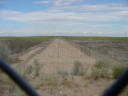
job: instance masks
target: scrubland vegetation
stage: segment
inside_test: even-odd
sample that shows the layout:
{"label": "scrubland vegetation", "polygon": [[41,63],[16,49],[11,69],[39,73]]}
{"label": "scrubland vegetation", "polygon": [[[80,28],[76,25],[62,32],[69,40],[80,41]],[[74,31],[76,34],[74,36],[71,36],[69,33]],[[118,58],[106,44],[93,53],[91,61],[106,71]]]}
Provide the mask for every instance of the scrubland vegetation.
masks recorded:
{"label": "scrubland vegetation", "polygon": [[[74,85],[75,86],[80,86],[74,81],[75,79],[74,75],[75,76],[80,77],[82,76],[84,78],[83,71],[87,71],[83,69],[80,61],[75,61],[74,64],[73,71],[70,73],[69,73],[65,71],[57,71],[57,74],[59,74],[59,76],[57,75],[47,75],[43,74],[41,75],[39,74],[40,68],[39,66],[41,65],[37,59],[36,59],[33,61],[34,65],[33,67],[29,66],[26,70],[30,71],[28,72],[24,70],[24,73],[22,75],[26,80],[30,82],[33,87],[37,90],[38,90],[42,87],[46,88],[48,91],[48,93],[52,95],[57,93],[58,87],[61,86],[67,86],[67,87],[72,89]],[[94,80],[107,79],[117,79],[127,68],[128,67],[124,65],[120,66],[112,66],[107,63],[107,62],[101,61],[97,61],[92,68],[92,72],[88,79],[84,79],[85,81],[88,80],[92,81],[93,82],[98,82]],[[8,76],[4,75],[3,80],[4,83],[8,84],[9,96],[27,96],[24,92],[13,83]],[[121,96],[127,96],[128,90],[126,89],[128,88],[124,89]],[[69,77],[71,77],[71,80],[69,80]],[[109,70],[112,70],[110,73]],[[86,85],[84,86],[89,86],[87,85]],[[32,71],[34,72],[31,72]],[[72,75],[69,75],[70,74]]]}
{"label": "scrubland vegetation", "polygon": [[69,40],[84,40],[82,41],[87,40],[103,40],[107,41],[120,42],[128,42],[128,37],[91,37],[87,36],[89,37],[77,36],[75,37],[74,35],[73,37],[71,36],[67,37],[63,37]]}
{"label": "scrubland vegetation", "polygon": [[4,59],[6,62],[11,63],[17,62],[18,60],[16,57],[12,56],[12,51],[9,45],[9,42],[1,41],[0,42],[0,58]]}
{"label": "scrubland vegetation", "polygon": [[[97,81],[103,79],[108,80],[115,80],[128,68],[128,64],[113,65],[103,60],[96,61],[94,65],[91,67],[91,71],[90,75],[87,74],[87,70],[82,66],[84,65],[80,60],[74,61],[74,64],[71,71],[69,72],[65,70],[56,70],[56,73],[51,75],[47,75],[44,73],[40,74],[41,68],[44,66],[37,58],[33,60],[32,65],[26,66],[26,67],[23,71],[23,73],[18,72],[37,90],[45,90],[48,94],[46,95],[49,95],[54,96],[52,95],[58,96],[63,93],[60,92],[62,91],[57,91],[62,88],[68,88],[68,90],[73,89],[74,87],[78,88],[76,87],[82,86],[77,82],[77,78],[82,78],[79,80],[82,80],[82,83],[87,81],[88,79],[92,84],[95,82],[99,82]],[[0,57],[10,63],[19,61],[18,60],[18,58],[13,57],[14,53],[19,53],[31,47],[39,44],[43,42],[44,41],[48,40],[53,37],[13,37],[9,38],[5,37],[6,40],[2,40],[4,38],[0,38],[2,41],[0,43]],[[0,82],[7,86],[4,88],[0,87],[0,91],[3,92],[4,89],[8,90],[7,94],[10,94],[7,96],[27,96],[23,91],[14,84],[10,78],[2,73],[1,72],[0,74],[2,74],[2,79],[0,79]],[[127,42],[128,38],[123,38],[105,37],[88,37],[84,38],[74,37],[67,37],[65,38],[72,39],[78,39],[78,38],[82,40],[106,40],[120,42]],[[121,94],[121,96],[127,96],[128,94],[128,88],[125,88]],[[87,88],[88,88],[89,84],[87,83],[82,87]],[[75,89],[75,93],[78,93],[79,88],[76,91]],[[68,96],[65,94],[63,94],[63,96]]]}
{"label": "scrubland vegetation", "polygon": [[49,38],[53,38],[49,36],[38,36],[36,37],[0,37],[0,41],[4,41],[7,45],[8,42],[8,45],[12,51],[12,53],[18,53],[23,51],[29,48],[37,45],[45,41],[51,39]]}
{"label": "scrubland vegetation", "polygon": [[127,52],[128,48],[128,37],[70,37],[72,38],[68,37],[67,37],[71,42],[76,43],[82,46],[82,47],[87,49],[87,48],[106,56],[112,59],[114,59],[119,62],[128,63],[128,50]]}
{"label": "scrubland vegetation", "polygon": [[38,36],[36,37],[0,37],[0,57],[7,61],[9,63],[14,63],[20,60],[17,59],[19,58],[17,58],[13,55],[24,51],[31,47],[35,46],[41,43],[50,39],[51,37],[43,36],[45,37],[40,36],[40,37]]}

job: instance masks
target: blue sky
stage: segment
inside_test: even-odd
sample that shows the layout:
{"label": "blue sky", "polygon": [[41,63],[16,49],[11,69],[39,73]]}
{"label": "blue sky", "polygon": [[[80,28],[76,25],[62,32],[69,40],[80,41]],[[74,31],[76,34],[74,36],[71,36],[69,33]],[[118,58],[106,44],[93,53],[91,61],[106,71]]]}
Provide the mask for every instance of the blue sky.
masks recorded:
{"label": "blue sky", "polygon": [[120,37],[125,36],[126,31],[128,35],[128,4],[127,0],[0,0],[0,36],[28,36],[53,35],[57,35],[61,36],[62,35],[69,35],[74,36],[72,35],[80,36],[81,34],[85,36],[113,36]]}

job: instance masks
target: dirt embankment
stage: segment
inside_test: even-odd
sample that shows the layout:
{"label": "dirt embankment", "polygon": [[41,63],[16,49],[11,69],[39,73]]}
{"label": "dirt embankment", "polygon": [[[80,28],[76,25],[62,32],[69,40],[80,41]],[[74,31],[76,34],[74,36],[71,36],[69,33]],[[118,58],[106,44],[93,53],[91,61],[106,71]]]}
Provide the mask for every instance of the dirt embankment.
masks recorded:
{"label": "dirt embankment", "polygon": [[[96,60],[92,58],[82,52],[76,47],[61,39],[55,39],[46,47],[48,48],[46,48],[38,54],[34,55],[28,62],[26,65],[33,65],[35,59],[37,59],[38,60],[40,64],[44,65],[41,69],[43,73],[49,73],[47,74],[53,73],[57,73],[57,71],[62,70],[66,71],[70,73],[73,69],[73,68],[75,61],[79,61],[84,65],[83,67],[87,70],[89,71],[90,65],[91,67],[94,63],[95,61]],[[25,55],[24,56],[27,57],[27,55],[32,54],[30,53]],[[32,51],[31,52],[35,51],[34,50]],[[36,50],[38,49],[34,49]],[[23,55],[22,57],[23,59]]]}

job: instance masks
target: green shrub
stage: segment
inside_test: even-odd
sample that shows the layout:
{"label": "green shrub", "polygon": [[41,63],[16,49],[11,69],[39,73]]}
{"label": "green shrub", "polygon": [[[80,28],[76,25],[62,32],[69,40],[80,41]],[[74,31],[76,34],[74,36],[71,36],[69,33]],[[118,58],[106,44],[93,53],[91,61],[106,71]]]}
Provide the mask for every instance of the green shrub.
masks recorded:
{"label": "green shrub", "polygon": [[60,70],[56,72],[60,75],[68,75],[68,72],[67,72],[63,70]]}
{"label": "green shrub", "polygon": [[58,82],[58,81],[57,77],[53,76],[44,76],[41,78],[42,84],[43,85],[52,86],[56,87]]}
{"label": "green shrub", "polygon": [[72,75],[79,76],[83,76],[84,75],[83,66],[81,62],[79,61],[75,61],[74,66],[72,73]]}
{"label": "green shrub", "polygon": [[27,74],[31,74],[33,70],[33,66],[29,65],[31,66],[28,66],[25,73]]}
{"label": "green shrub", "polygon": [[124,65],[120,66],[122,65],[118,66],[114,66],[112,69],[113,73],[113,78],[115,78],[115,79],[119,77],[128,67],[128,66]]}
{"label": "green shrub", "polygon": [[108,70],[109,66],[110,65],[106,62],[102,61],[99,61],[97,62],[96,63],[94,66],[95,67],[98,69],[103,69]]}
{"label": "green shrub", "polygon": [[107,62],[101,61],[100,61],[96,62],[96,63],[92,68],[92,70],[91,77],[95,79],[104,78],[108,78],[109,76],[109,72],[108,74],[109,68],[109,64]]}
{"label": "green shrub", "polygon": [[35,76],[37,76],[38,78],[40,69],[40,64],[38,60],[36,59],[34,59],[34,64]]}

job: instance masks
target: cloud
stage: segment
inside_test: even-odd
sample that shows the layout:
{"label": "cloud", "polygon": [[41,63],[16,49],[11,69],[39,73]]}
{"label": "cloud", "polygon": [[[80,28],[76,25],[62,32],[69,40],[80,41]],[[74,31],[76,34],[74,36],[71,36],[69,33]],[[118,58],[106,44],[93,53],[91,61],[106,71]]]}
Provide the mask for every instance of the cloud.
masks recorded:
{"label": "cloud", "polygon": [[[38,1],[35,0],[34,4],[47,4],[51,5],[44,10],[46,11],[39,11],[23,12],[12,10],[0,10],[0,20],[13,21],[17,21],[11,24],[13,25],[7,24],[1,26],[5,26],[0,28],[0,34],[4,34],[8,32],[8,33],[15,32],[16,35],[25,35],[34,34],[39,35],[46,34],[51,31],[52,35],[55,35],[60,33],[63,34],[74,35],[74,34],[78,35],[82,34],[91,35],[101,35],[99,36],[106,34],[114,34],[122,32],[126,32],[128,28],[128,17],[128,7],[123,5],[123,3],[103,4],[91,4],[84,2],[87,0],[42,0]],[[13,28],[9,28],[9,25],[12,27]],[[111,32],[115,32],[116,33],[111,33]],[[18,26],[15,24],[19,24]]]}
{"label": "cloud", "polygon": [[[124,32],[125,32],[123,28],[124,27],[126,26],[120,26],[119,24],[119,28],[117,25],[113,25],[109,26],[109,23],[107,27],[107,24],[89,23],[80,24],[76,26],[75,25],[76,24],[78,24],[78,22],[69,22],[71,23],[69,24],[68,22],[63,22],[63,25],[60,21],[59,23],[52,22],[52,24],[47,22],[44,24],[34,24],[27,26],[23,24],[24,25],[18,26],[13,25],[9,26],[6,26],[2,28],[2,30],[1,30],[1,28],[0,29],[1,31],[5,32],[6,33],[0,34],[1,36],[6,34],[7,36],[11,35],[12,36],[30,36],[28,35],[34,36],[39,35],[37,36],[42,35],[57,35],[62,36],[60,35],[65,35],[70,36],[68,35],[75,36],[81,36],[81,33],[84,37],[84,35],[87,36],[116,36],[121,33],[122,34],[123,32],[123,35],[118,35],[120,36],[124,36]],[[74,24],[73,26],[71,25],[70,24]],[[104,32],[101,34],[99,33]],[[127,29],[127,26],[126,27]]]}
{"label": "cloud", "polygon": [[103,34],[103,32],[95,32],[98,34]]}
{"label": "cloud", "polygon": [[0,18],[5,19],[5,21],[8,17],[12,17],[21,15],[22,13],[17,11],[7,10],[0,10]]}
{"label": "cloud", "polygon": [[76,18],[75,13],[70,13],[72,12],[68,13],[69,12],[61,13],[51,13],[42,11],[38,11],[26,13],[17,12],[13,11],[8,11],[8,10],[3,12],[1,11],[4,18],[4,19],[8,20],[12,20],[22,22],[37,22],[42,21],[40,22],[45,21],[58,21],[63,20],[61,21],[73,19],[74,20],[75,19],[79,19],[79,17],[77,17]]}
{"label": "cloud", "polygon": [[65,10],[63,10],[51,9],[53,10],[48,10],[48,12],[61,12]]}
{"label": "cloud", "polygon": [[[86,3],[78,4],[79,5],[75,4],[75,3],[83,1],[84,0],[53,0],[55,1],[51,0],[50,0],[53,5],[54,5],[53,7],[49,7],[47,10],[47,12],[50,12],[57,13],[56,16],[57,18],[62,12],[69,13],[75,13],[73,17],[74,19],[74,17],[78,19],[78,18],[82,20],[91,21],[123,21],[128,20],[127,18],[128,14],[127,15],[128,11],[128,7],[126,5],[125,7],[123,3],[118,3],[100,4],[102,5],[98,4],[84,4]],[[72,17],[70,16],[68,16],[68,17]],[[67,18],[67,14],[66,16]]]}
{"label": "cloud", "polygon": [[0,34],[6,33],[6,31],[0,31]]}
{"label": "cloud", "polygon": [[[53,12],[37,11],[25,13],[20,12],[16,11],[8,10],[0,10],[1,18],[1,19],[15,21],[19,22],[32,23],[42,24],[59,25],[59,26],[62,25],[68,26],[69,24],[70,26],[77,25],[83,25],[86,23],[84,22],[90,21],[94,21],[92,22],[99,21],[108,21],[106,22],[111,21],[128,21],[128,11],[119,11],[100,13],[102,12],[94,13],[93,12],[87,13],[83,13],[67,12]],[[97,23],[96,26],[98,26]]]}
{"label": "cloud", "polygon": [[112,11],[117,11],[115,10],[122,11],[128,11],[128,7],[123,5],[125,4],[123,3],[116,3],[102,4],[87,4],[85,0],[44,0],[46,1],[42,0],[40,1],[36,1],[33,3],[40,4],[52,4],[53,6],[47,9],[62,10],[71,11],[75,12],[76,11],[104,11],[106,10],[109,11],[107,10]]}
{"label": "cloud", "polygon": [[[128,17],[128,12],[126,11],[109,12],[105,14],[101,13],[81,13],[65,12],[53,13],[41,11],[37,11],[33,12],[23,13],[15,11],[7,10],[7,12],[4,9],[3,13],[6,13],[5,16],[8,12],[8,15],[3,18],[5,20],[9,20],[19,22],[23,22],[33,24],[37,24],[40,26],[35,26],[29,27],[21,25],[24,27],[15,27],[15,26],[8,31],[15,32],[17,32],[17,36],[19,33],[23,33],[21,34],[24,35],[27,33],[27,35],[32,34],[37,35],[48,35],[48,32],[51,32],[51,35],[63,34],[64,35],[78,35],[82,34],[80,32],[87,36],[88,35],[102,35],[107,34],[111,36],[112,34],[116,35],[121,32],[125,32],[126,31],[128,27],[126,26],[115,24],[110,24],[112,23],[105,24],[104,21],[108,21],[106,22],[113,21],[128,21],[128,18],[124,18],[124,17]],[[103,22],[97,23],[97,22],[101,21]],[[111,32],[115,32],[115,33],[111,33]],[[114,34],[116,33],[117,31],[117,34]],[[3,15],[4,17],[4,14]],[[93,22],[90,22],[91,21]],[[6,28],[5,29],[6,31]],[[28,33],[29,32],[31,33]]]}
{"label": "cloud", "polygon": [[36,1],[33,3],[38,4],[52,4],[54,6],[63,6],[70,5],[77,2],[84,1],[82,0],[44,0],[46,1],[42,0],[40,1]]}
{"label": "cloud", "polygon": [[50,9],[55,9],[69,11],[77,12],[78,11],[82,12],[89,11],[125,11],[123,10],[128,11],[128,7],[126,7],[122,4],[117,4],[113,3],[115,4],[101,4],[103,5],[95,4],[85,4],[75,5],[75,4],[71,6],[71,5],[56,6],[49,8]]}
{"label": "cloud", "polygon": [[38,4],[48,4],[52,2],[50,1],[36,1],[33,3]]}
{"label": "cloud", "polygon": [[61,6],[66,5],[70,5],[76,2],[79,2],[79,0],[55,0],[54,3],[55,6]]}

